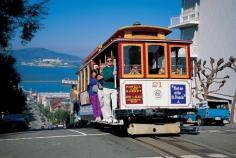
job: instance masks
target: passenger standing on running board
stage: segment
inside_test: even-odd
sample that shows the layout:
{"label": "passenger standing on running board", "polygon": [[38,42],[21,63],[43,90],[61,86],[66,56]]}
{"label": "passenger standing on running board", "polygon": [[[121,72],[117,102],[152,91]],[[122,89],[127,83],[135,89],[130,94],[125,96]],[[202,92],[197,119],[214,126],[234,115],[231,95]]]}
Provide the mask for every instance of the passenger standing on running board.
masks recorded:
{"label": "passenger standing on running board", "polygon": [[[104,109],[103,109],[105,112],[103,118],[104,116],[104,121],[108,122],[109,123],[116,123],[118,122],[115,118],[113,114],[113,112],[117,107],[117,90],[115,86],[115,81],[117,80],[113,79],[116,77],[117,73],[117,72],[114,68],[113,62],[113,58],[112,57],[108,57],[106,63],[107,61],[106,68],[105,66],[102,73],[103,79],[103,84],[104,102]],[[112,106],[111,104],[112,102]]]}
{"label": "passenger standing on running board", "polygon": [[107,112],[104,110],[104,101],[103,86],[103,78],[102,73],[103,69],[105,66],[104,62],[103,64],[102,62],[99,66],[99,72],[97,76],[98,84],[98,94],[97,92],[100,104],[100,106],[103,118],[102,122],[106,121],[104,120],[104,116],[105,116],[109,115],[105,113]]}
{"label": "passenger standing on running board", "polygon": [[77,85],[73,84],[72,87],[70,94],[71,105],[71,109],[69,110],[71,110],[71,114],[75,115],[79,121],[81,119],[80,116],[80,103],[78,99],[78,96]]}
{"label": "passenger standing on running board", "polygon": [[101,115],[102,115],[99,101],[97,93],[98,93],[98,82],[96,76],[97,78],[97,73],[94,69],[93,71],[92,69],[91,74],[89,85],[89,93],[90,101],[92,105],[93,110],[93,114],[96,122],[100,122],[101,120]]}

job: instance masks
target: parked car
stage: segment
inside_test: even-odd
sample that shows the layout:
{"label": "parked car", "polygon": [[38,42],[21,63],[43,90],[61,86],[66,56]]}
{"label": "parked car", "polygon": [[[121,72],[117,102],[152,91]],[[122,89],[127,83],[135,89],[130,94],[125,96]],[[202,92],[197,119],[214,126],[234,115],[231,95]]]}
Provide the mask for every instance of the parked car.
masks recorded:
{"label": "parked car", "polygon": [[64,128],[64,125],[60,124],[56,126],[58,127],[56,128]]}
{"label": "parked car", "polygon": [[227,101],[223,100],[207,100],[209,101],[204,101],[197,104],[196,107],[197,108],[197,112],[194,112],[188,113],[185,115],[179,116],[185,119],[187,123],[194,123],[198,125],[214,124],[217,125],[224,125],[228,123],[229,123],[230,113],[228,105],[229,104]]}
{"label": "parked car", "polygon": [[1,127],[0,132],[5,132],[20,131],[27,130],[28,128],[28,124],[23,115],[21,114],[5,114],[1,116],[0,121],[0,125]]}

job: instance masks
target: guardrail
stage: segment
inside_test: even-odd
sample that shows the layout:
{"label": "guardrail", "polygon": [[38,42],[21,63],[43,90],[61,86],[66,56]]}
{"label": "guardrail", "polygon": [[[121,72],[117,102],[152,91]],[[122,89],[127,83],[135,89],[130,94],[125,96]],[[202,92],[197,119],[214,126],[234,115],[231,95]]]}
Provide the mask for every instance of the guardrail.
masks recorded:
{"label": "guardrail", "polygon": [[186,10],[179,16],[172,17],[170,20],[170,26],[174,26],[179,25],[183,23],[185,24],[190,22],[193,21],[198,21],[199,19],[199,9],[195,8],[191,8],[191,9]]}

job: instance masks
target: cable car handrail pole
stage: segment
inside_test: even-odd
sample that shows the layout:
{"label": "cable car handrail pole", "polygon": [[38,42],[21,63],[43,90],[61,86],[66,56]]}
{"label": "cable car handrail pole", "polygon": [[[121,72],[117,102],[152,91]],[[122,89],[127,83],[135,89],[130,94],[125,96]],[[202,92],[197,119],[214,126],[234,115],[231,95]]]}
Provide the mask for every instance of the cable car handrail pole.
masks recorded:
{"label": "cable car handrail pole", "polygon": [[[114,87],[116,90],[117,86],[117,77],[116,79],[117,75],[118,74],[114,75]],[[112,59],[115,61],[113,61],[114,65],[114,71],[116,71],[116,59]]]}

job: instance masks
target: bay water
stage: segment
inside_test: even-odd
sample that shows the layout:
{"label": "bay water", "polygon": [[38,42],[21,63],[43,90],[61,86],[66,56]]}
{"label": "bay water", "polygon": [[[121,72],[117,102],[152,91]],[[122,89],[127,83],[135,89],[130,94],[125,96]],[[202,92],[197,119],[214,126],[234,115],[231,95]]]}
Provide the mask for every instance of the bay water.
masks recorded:
{"label": "bay water", "polygon": [[77,78],[76,72],[80,69],[77,67],[46,67],[30,66],[16,65],[16,68],[20,74],[22,82],[20,83],[20,87],[21,87],[25,90],[29,91],[30,90],[38,92],[70,92],[71,86],[72,85],[63,85],[61,82],[62,79],[67,79],[76,80]]}

